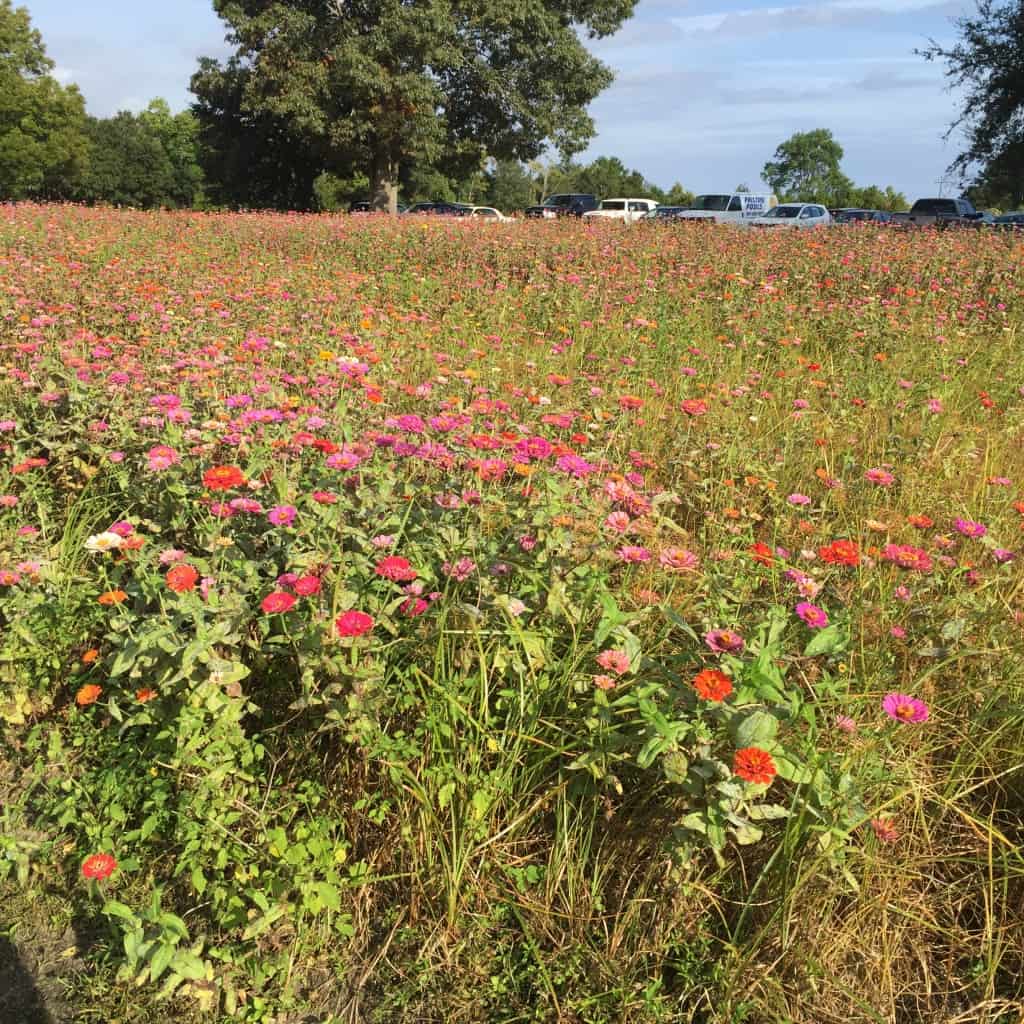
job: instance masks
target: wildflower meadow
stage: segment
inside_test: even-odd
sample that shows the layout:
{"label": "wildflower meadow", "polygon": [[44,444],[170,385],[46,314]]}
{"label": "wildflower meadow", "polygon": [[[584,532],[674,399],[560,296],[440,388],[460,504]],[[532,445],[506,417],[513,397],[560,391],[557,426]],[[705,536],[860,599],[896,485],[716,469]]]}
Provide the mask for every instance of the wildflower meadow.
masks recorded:
{"label": "wildflower meadow", "polygon": [[23,980],[0,997],[4,1024],[37,1000],[55,1020],[89,1024],[520,1022],[582,1024],[1020,1021],[1024,964],[1024,242],[985,231],[756,232],[683,223],[639,225],[177,213],[8,205],[0,211],[0,921]]}

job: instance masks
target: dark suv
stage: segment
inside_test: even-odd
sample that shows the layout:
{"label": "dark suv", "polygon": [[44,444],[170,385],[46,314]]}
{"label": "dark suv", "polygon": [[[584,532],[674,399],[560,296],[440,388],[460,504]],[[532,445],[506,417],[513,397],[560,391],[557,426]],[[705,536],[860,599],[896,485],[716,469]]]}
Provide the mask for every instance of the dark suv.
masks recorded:
{"label": "dark suv", "polygon": [[597,208],[599,204],[595,196],[591,194],[559,194],[546,197],[541,204],[537,206],[528,207],[525,212],[525,217],[551,219],[567,216],[581,217],[584,213]]}

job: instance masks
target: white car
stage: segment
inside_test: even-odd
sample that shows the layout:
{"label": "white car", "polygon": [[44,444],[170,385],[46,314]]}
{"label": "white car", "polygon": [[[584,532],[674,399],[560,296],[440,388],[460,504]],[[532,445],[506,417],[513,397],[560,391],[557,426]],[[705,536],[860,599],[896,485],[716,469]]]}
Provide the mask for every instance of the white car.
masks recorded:
{"label": "white car", "polygon": [[646,214],[656,209],[658,205],[656,201],[649,199],[620,198],[602,200],[598,209],[583,213],[584,219],[593,218],[616,220],[631,223],[637,221]]}
{"label": "white car", "polygon": [[491,207],[476,206],[470,208],[469,216],[476,219],[480,219],[491,220],[501,222],[513,222],[514,218],[505,215],[495,208]]}
{"label": "white car", "polygon": [[755,218],[747,222],[752,226],[765,228],[774,227],[781,227],[799,229],[807,229],[828,226],[831,222],[831,217],[827,209],[822,205],[805,203],[785,203],[774,207],[763,216]]}
{"label": "white car", "polygon": [[753,219],[764,215],[777,205],[778,201],[774,194],[741,192],[698,195],[684,212],[680,213],[677,219],[704,221],[719,223],[746,223]]}

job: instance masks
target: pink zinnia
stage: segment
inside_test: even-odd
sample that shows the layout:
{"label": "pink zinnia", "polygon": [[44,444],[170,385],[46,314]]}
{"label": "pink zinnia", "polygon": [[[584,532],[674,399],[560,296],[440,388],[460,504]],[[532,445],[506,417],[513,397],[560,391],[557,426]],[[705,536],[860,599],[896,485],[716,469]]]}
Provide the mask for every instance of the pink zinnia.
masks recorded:
{"label": "pink zinnia", "polygon": [[811,629],[818,629],[827,626],[829,621],[827,613],[821,608],[813,604],[806,602],[801,602],[796,605],[795,612]]}
{"label": "pink zinnia", "polygon": [[280,526],[291,526],[295,519],[297,514],[297,509],[293,506],[277,506],[271,509],[267,514],[267,518],[273,525]]}
{"label": "pink zinnia", "polygon": [[704,640],[709,649],[715,653],[735,653],[743,649],[745,645],[745,641],[738,633],[723,629],[716,629],[705,633]]}
{"label": "pink zinnia", "polygon": [[699,563],[698,556],[693,552],[686,549],[675,547],[670,547],[662,551],[659,556],[659,563],[666,570],[672,572],[684,572],[697,570]]}
{"label": "pink zinnia", "polygon": [[295,593],[300,596],[312,596],[319,592],[321,588],[321,581],[318,576],[309,575],[298,578],[294,583],[293,588]]}
{"label": "pink zinnia", "polygon": [[295,605],[296,600],[295,596],[283,591],[274,591],[267,595],[261,603],[261,608],[264,613],[269,614],[279,614],[288,612]]}
{"label": "pink zinnia", "polygon": [[866,471],[864,475],[866,480],[881,486],[889,486],[894,482],[895,478],[891,472],[881,468],[873,468]]}
{"label": "pink zinnia", "polygon": [[418,574],[406,558],[398,556],[387,556],[379,561],[375,567],[375,571],[377,575],[394,582],[405,582],[415,579]]}
{"label": "pink zinnia", "polygon": [[622,675],[630,670],[630,658],[626,651],[618,649],[611,649],[601,652],[596,659],[597,663],[608,672],[612,672],[616,675]]}
{"label": "pink zinnia", "polygon": [[911,545],[903,544],[899,545],[893,544],[887,544],[883,551],[883,558],[905,569],[923,572],[929,572],[933,565],[931,557],[923,550]]}
{"label": "pink zinnia", "polygon": [[374,618],[363,611],[351,610],[341,614],[335,621],[336,630],[341,637],[359,637],[374,629]]}
{"label": "pink zinnia", "polygon": [[985,536],[987,532],[987,528],[983,523],[963,519],[958,517],[955,523],[955,527],[962,535],[973,538],[979,538]]}
{"label": "pink zinnia", "polygon": [[883,710],[890,718],[903,723],[919,723],[927,721],[929,717],[929,708],[922,700],[903,694],[894,692],[886,695],[883,700],[882,705]]}
{"label": "pink zinnia", "polygon": [[178,454],[173,448],[167,446],[159,445],[151,448],[147,453],[148,465],[149,470],[155,472],[163,471],[177,464],[180,460]]}
{"label": "pink zinnia", "polygon": [[640,546],[628,545],[618,549],[616,553],[623,562],[630,563],[645,563],[651,560],[651,553],[647,548]]}

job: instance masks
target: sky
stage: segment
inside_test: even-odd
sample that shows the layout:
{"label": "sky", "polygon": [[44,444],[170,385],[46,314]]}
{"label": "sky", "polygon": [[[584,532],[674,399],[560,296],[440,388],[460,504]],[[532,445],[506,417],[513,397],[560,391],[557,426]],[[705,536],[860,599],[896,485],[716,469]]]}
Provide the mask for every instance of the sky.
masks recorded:
{"label": "sky", "polygon": [[[581,159],[615,155],[663,188],[677,181],[696,193],[729,190],[739,183],[761,188],[760,171],[779,143],[797,131],[828,127],[846,150],[841,168],[858,184],[892,185],[913,200],[918,196],[955,193],[955,182],[943,176],[958,150],[956,138],[942,139],[957,110],[957,95],[947,90],[942,66],[926,62],[912,52],[934,40],[951,43],[957,34],[952,20],[974,8],[956,0],[829,0],[780,6],[770,0],[639,0],[635,14],[616,35],[587,45],[616,72],[616,82],[591,104],[598,134]],[[162,4],[122,0],[15,0],[28,7],[62,81],[78,83],[91,114],[108,116],[121,109],[140,110],[154,96],[163,96],[176,111],[191,103],[187,85],[199,55],[225,57],[224,29],[208,0],[171,0]]]}

